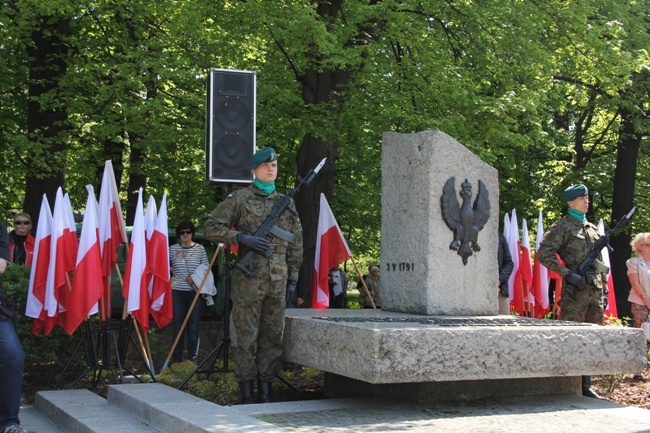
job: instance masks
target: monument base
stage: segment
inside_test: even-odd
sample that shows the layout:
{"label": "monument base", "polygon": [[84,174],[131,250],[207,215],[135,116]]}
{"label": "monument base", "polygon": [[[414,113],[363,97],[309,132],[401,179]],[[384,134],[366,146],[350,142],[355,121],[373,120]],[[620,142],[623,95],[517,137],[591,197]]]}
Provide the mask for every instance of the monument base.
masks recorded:
{"label": "monument base", "polygon": [[372,397],[393,398],[420,403],[451,401],[466,401],[496,397],[533,396],[546,395],[581,394],[581,377],[564,377],[463,381],[388,384],[373,384],[330,373],[325,373],[325,393],[328,398],[357,397]]}
{"label": "monument base", "polygon": [[[640,374],[646,366],[646,341],[642,330],[618,326],[603,326],[563,321],[534,319],[512,316],[460,317],[426,316],[377,310],[334,309],[330,310],[288,309],[285,330],[285,360],[326,372],[332,393],[336,387],[351,389],[357,386],[374,396],[387,392],[421,397],[425,394],[439,395],[447,400],[468,400],[499,395],[569,394],[579,392],[579,377],[583,375]],[[345,386],[336,376],[357,380]],[[392,385],[383,387],[370,385]]]}

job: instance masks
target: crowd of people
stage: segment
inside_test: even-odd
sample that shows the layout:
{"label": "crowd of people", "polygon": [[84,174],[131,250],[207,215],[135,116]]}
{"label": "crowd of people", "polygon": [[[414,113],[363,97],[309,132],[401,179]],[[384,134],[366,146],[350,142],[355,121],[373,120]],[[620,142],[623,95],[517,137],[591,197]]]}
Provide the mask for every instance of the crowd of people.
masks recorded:
{"label": "crowd of people", "polygon": [[[202,230],[208,240],[238,247],[239,256],[254,251],[251,268],[233,267],[232,291],[230,295],[232,340],[235,369],[242,404],[272,401],[272,383],[282,363],[285,308],[304,307],[304,294],[297,294],[297,281],[304,272],[303,259],[302,228],[294,203],[290,198],[290,212],[284,212],[275,225],[280,229],[271,236],[258,236],[257,231],[282,195],[274,188],[278,173],[278,157],[273,148],[263,148],[252,156],[250,167],[254,179],[251,185],[232,194],[209,214]],[[600,236],[597,228],[585,218],[589,208],[589,195],[586,185],[576,184],[565,189],[562,197],[568,208],[566,215],[553,224],[545,234],[538,250],[538,258],[543,265],[563,278],[563,292],[559,303],[561,320],[603,324],[603,296],[606,285],[606,274],[599,268],[590,269],[588,275],[580,275],[577,268]],[[173,306],[172,330],[177,343],[173,351],[173,361],[196,360],[199,354],[199,327],[206,303],[196,301],[197,284],[192,277],[199,269],[207,269],[208,258],[204,247],[193,239],[197,229],[191,221],[183,221],[176,225],[177,243],[170,247],[170,260]],[[0,287],[0,383],[0,433],[20,433],[18,413],[24,364],[24,354],[13,323],[13,316]],[[631,243],[635,256],[627,261],[627,272],[632,287],[629,296],[634,326],[640,327],[647,322],[650,309],[650,233],[638,233]],[[11,233],[0,223],[0,275],[9,264],[31,265],[34,249],[30,216],[23,212],[15,214]],[[505,238],[499,234],[497,259],[499,275],[498,300],[500,314],[509,314],[508,281],[513,269],[513,261]],[[367,274],[358,278],[359,303],[362,308],[381,308],[380,266],[371,265]],[[349,277],[341,266],[329,270],[329,309],[348,308]],[[589,376],[582,376],[582,394],[589,397],[601,398],[592,388]]]}

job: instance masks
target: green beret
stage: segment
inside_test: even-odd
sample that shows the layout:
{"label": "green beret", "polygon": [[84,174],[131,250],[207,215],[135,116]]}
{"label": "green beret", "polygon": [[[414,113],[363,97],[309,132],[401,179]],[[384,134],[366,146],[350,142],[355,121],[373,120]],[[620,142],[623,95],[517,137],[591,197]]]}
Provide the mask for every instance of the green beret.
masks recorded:
{"label": "green beret", "polygon": [[260,150],[255,153],[252,158],[250,164],[250,169],[254,169],[258,167],[263,163],[267,162],[271,162],[277,160],[277,154],[273,148],[268,147]]}
{"label": "green beret", "polygon": [[588,195],[588,190],[586,186],[582,184],[574,184],[565,189],[563,193],[563,200],[566,202],[572,201],[579,197],[586,196]]}

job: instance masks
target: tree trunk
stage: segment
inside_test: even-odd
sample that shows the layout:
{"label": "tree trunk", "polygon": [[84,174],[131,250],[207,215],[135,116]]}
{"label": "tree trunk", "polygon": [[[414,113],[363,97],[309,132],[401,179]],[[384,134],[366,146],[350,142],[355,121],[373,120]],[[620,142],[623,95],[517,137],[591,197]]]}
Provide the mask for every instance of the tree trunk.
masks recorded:
{"label": "tree trunk", "polygon": [[32,231],[36,231],[43,193],[46,195],[51,208],[53,208],[57,189],[65,186],[65,153],[68,147],[66,137],[68,116],[64,101],[57,101],[46,106],[40,104],[41,96],[46,95],[50,98],[53,93],[60,91],[59,80],[66,74],[67,66],[68,47],[63,38],[70,33],[68,20],[46,17],[40,19],[40,27],[32,32],[33,45],[27,49],[30,60],[28,120],[28,138],[34,149],[43,148],[43,152],[31,153],[27,158],[27,172],[23,208],[33,219]]}
{"label": "tree trunk", "polygon": [[[638,155],[642,138],[641,134],[636,134],[634,126],[638,119],[628,110],[622,110],[622,120],[621,131],[617,145],[617,158],[613,186],[612,214],[611,221],[617,221],[633,207],[634,203],[635,180]],[[617,311],[619,317],[631,317],[631,311],[630,304],[627,300],[629,291],[631,287],[627,274],[626,262],[631,256],[630,242],[631,238],[629,231],[621,231],[610,239],[610,244],[613,250],[610,254],[611,267],[615,290]]]}

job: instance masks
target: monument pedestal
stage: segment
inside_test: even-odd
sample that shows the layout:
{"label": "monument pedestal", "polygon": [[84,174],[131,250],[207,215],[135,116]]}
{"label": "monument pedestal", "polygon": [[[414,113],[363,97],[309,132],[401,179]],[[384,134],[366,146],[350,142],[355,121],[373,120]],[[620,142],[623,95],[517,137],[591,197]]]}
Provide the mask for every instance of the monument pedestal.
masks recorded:
{"label": "monument pedestal", "polygon": [[329,396],[388,395],[419,401],[432,400],[464,400],[500,396],[580,393],[581,375],[637,374],[645,370],[645,336],[640,329],[508,316],[455,317],[418,315],[374,310],[334,309],[330,310],[288,309],[285,331],[285,360],[326,371],[326,389]]}

